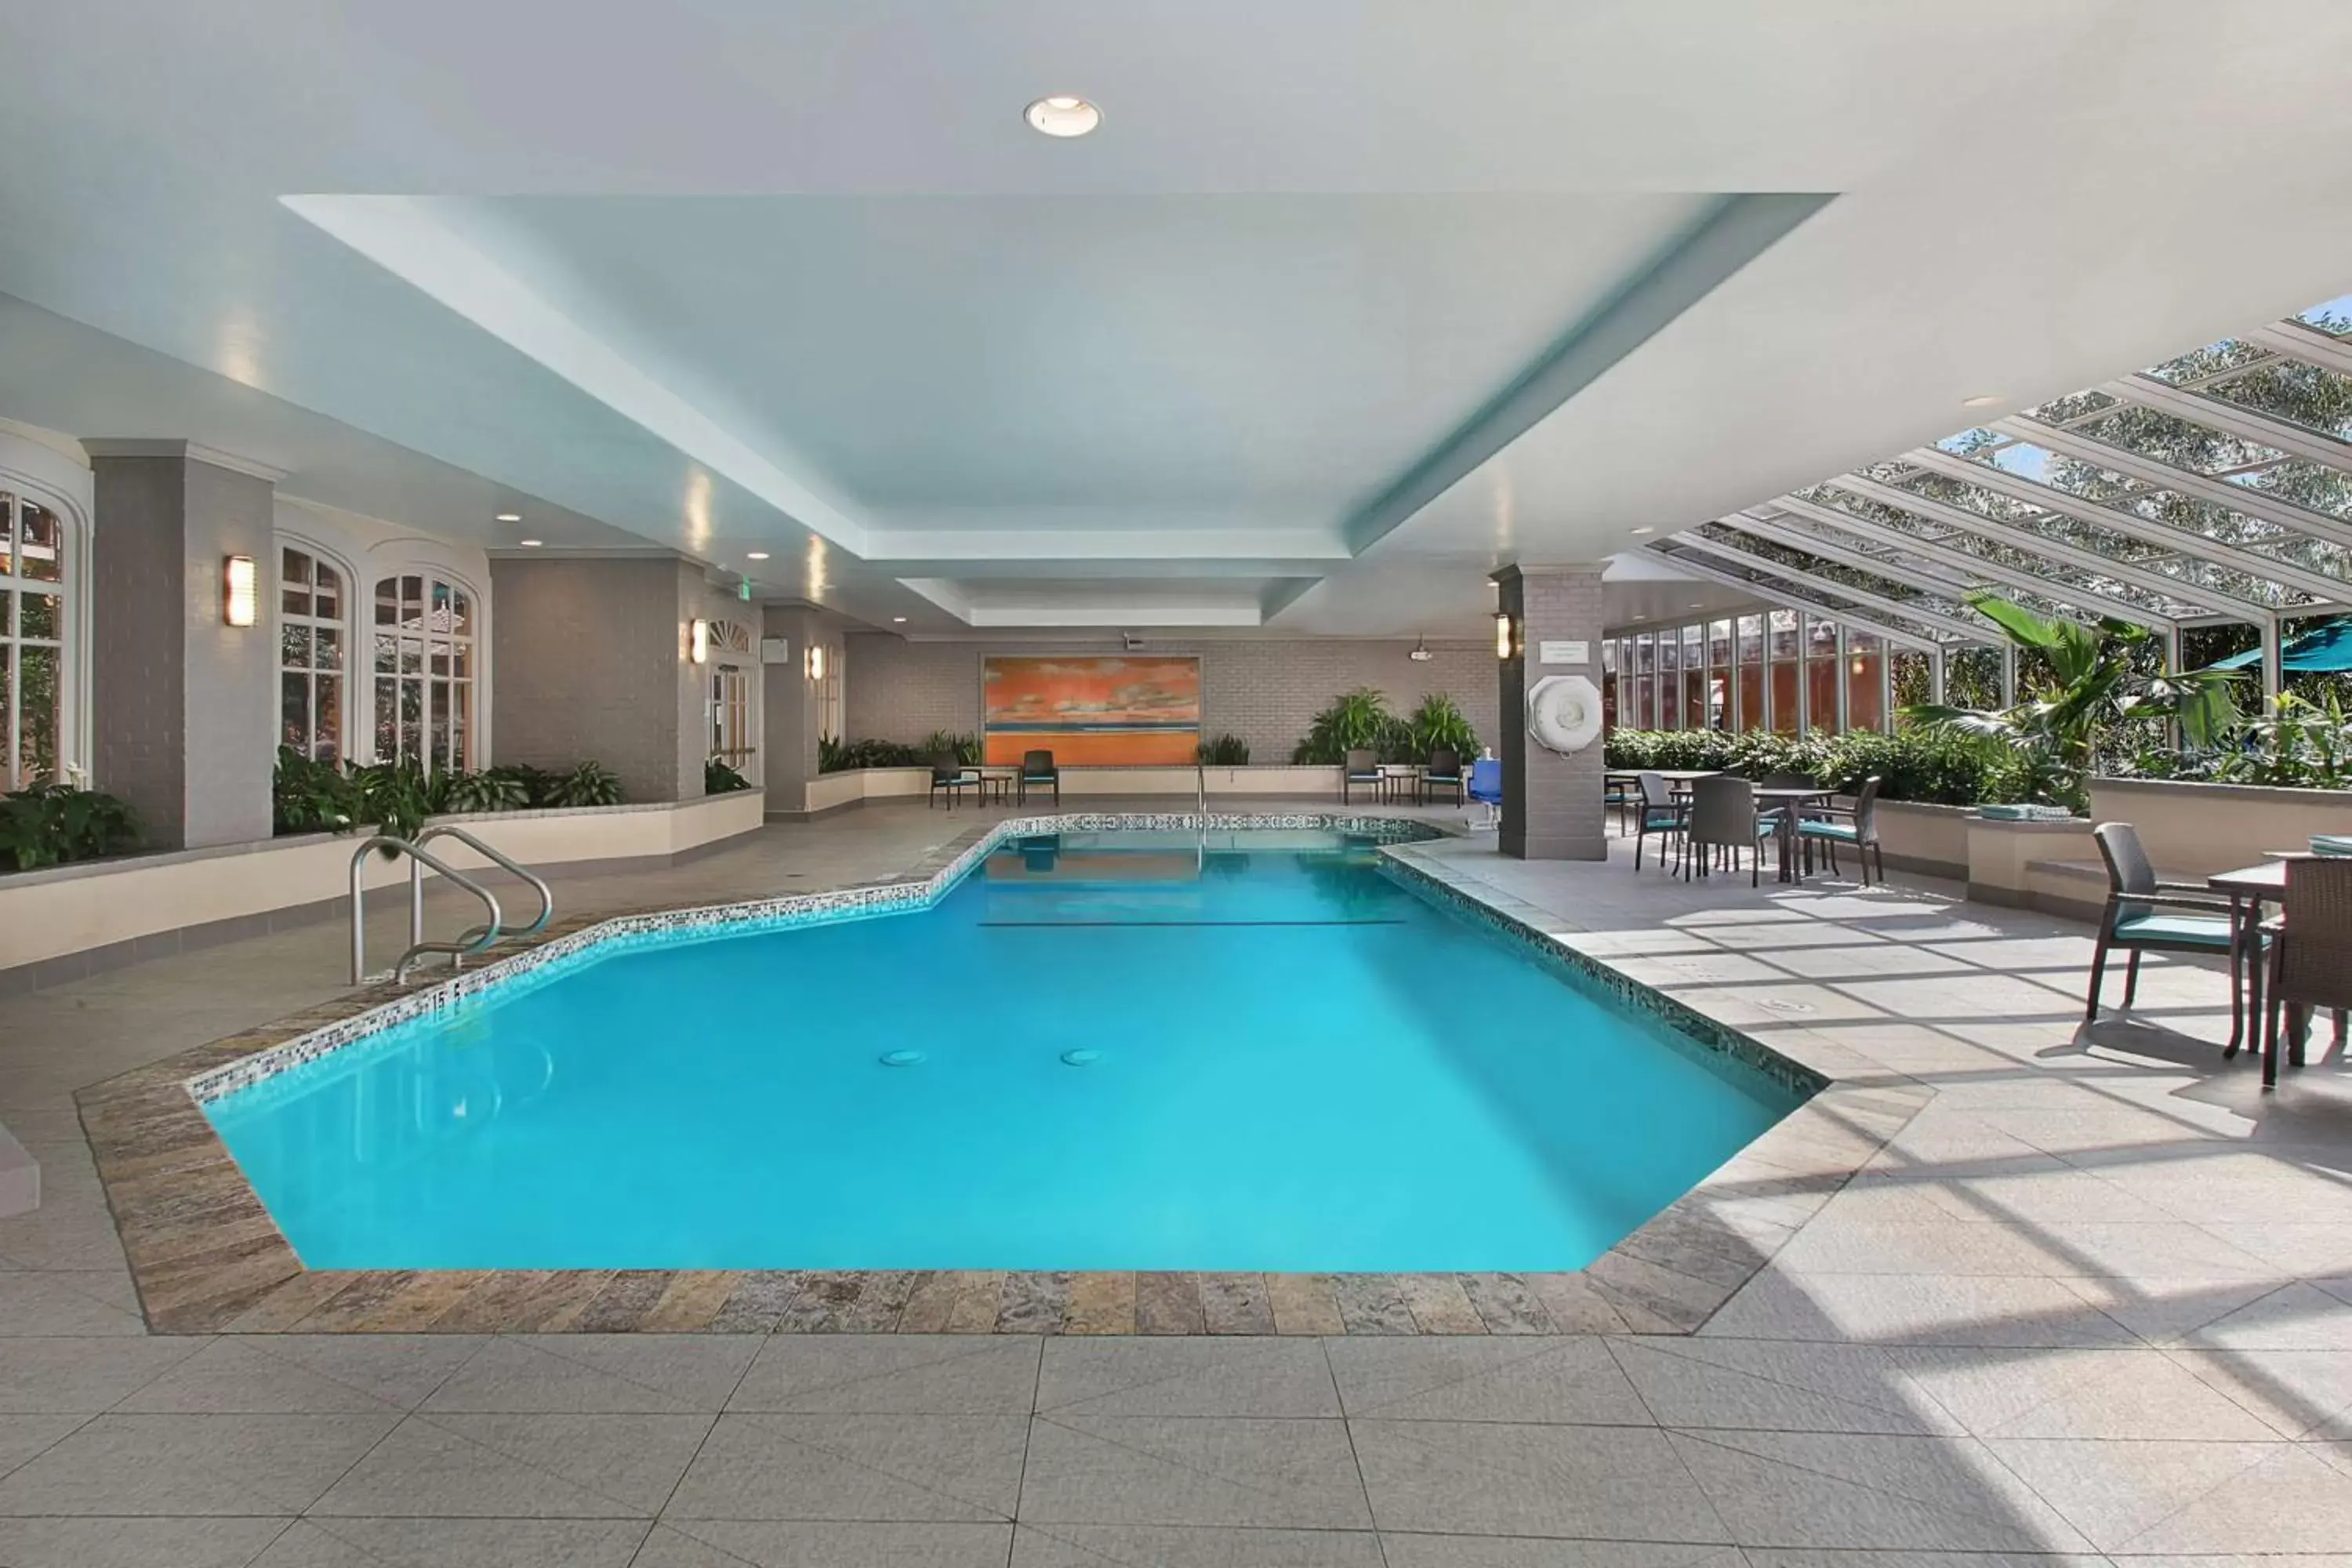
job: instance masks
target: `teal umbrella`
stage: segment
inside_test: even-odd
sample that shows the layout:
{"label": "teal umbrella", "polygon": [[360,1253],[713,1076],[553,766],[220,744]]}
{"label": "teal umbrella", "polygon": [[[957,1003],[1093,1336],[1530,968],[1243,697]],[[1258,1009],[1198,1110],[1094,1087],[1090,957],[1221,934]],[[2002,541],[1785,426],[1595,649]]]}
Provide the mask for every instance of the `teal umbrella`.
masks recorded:
{"label": "teal umbrella", "polygon": [[[2332,672],[2352,670],[2352,616],[2336,618],[2287,640],[2282,650],[2282,669],[2288,672]],[[2215,662],[2207,668],[2221,669],[2242,669],[2258,668],[2263,660],[2260,647]]]}

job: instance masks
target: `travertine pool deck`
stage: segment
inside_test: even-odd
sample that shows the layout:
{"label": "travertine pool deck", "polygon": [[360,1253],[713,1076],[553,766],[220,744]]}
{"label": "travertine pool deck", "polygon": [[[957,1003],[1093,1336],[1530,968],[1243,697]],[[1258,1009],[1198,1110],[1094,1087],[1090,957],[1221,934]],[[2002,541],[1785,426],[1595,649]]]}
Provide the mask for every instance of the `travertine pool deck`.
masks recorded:
{"label": "travertine pool deck", "polygon": [[[2135,1015],[2078,1030],[2086,928],[1964,903],[1928,886],[1680,884],[1626,864],[1518,866],[1472,839],[1408,850],[1633,977],[1886,1104],[1895,1123],[1847,1179],[1759,1172],[1713,1185],[1706,1217],[1759,1254],[1690,1332],[1684,1323],[1597,1320],[1458,1322],[1460,1334],[1347,1335],[1276,1298],[1245,1314],[1220,1281],[1194,1294],[1225,1334],[744,1332],[718,1316],[740,1296],[752,1331],[826,1316],[832,1287],[767,1279],[774,1322],[736,1280],[697,1333],[577,1332],[647,1289],[625,1278],[530,1309],[551,1332],[492,1332],[444,1309],[399,1333],[149,1333],[105,1197],[73,1104],[75,1092],[310,1006],[344,1007],[334,928],[275,934],[0,1002],[0,1117],[42,1158],[49,1202],[0,1226],[0,1564],[735,1563],[1539,1565],[1978,1568],[1963,1552],[2150,1562],[2283,1555],[2340,1563],[2352,1530],[2352,1079],[2330,1054],[2263,1097],[2252,1063],[2222,1064],[2227,989],[2216,970],[2151,961]],[[948,847],[977,816],[874,807],[665,872],[558,887],[581,917],[887,876]],[[1017,1276],[1033,1321],[1004,1323],[1007,1280],[995,1280],[993,1328],[1086,1328],[1095,1306]],[[163,1151],[137,1194],[162,1214],[205,1213],[218,1194],[178,1184]],[[920,1287],[910,1281],[887,1326],[841,1302],[828,1327],[906,1329]],[[688,1318],[719,1290],[667,1280],[656,1295]],[[1705,1249],[1656,1265],[1703,1280]],[[987,1303],[986,1280],[961,1280],[954,1301]]]}

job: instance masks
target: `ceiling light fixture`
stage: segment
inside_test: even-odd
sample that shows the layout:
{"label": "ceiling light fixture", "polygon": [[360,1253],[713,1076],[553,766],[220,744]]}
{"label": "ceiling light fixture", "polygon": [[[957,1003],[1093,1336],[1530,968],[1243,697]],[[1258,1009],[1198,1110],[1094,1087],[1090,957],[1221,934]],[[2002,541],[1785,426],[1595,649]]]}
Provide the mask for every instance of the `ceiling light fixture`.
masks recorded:
{"label": "ceiling light fixture", "polygon": [[2005,400],[1999,395],[1978,395],[1963,398],[1961,405],[1968,408],[1980,408],[1997,405]]}
{"label": "ceiling light fixture", "polygon": [[1414,648],[1410,651],[1408,657],[1413,662],[1431,662],[1434,657],[1432,651],[1425,647],[1425,637],[1418,637]]}
{"label": "ceiling light fixture", "polygon": [[904,616],[898,616],[892,617],[894,624],[904,624],[908,621],[908,617]]}
{"label": "ceiling light fixture", "polygon": [[518,542],[522,547],[537,548],[542,546],[543,541],[534,538],[523,539]]}
{"label": "ceiling light fixture", "polygon": [[1648,535],[1654,532],[1654,528],[1647,525],[1634,527],[1630,531],[1633,535],[1639,536]]}
{"label": "ceiling light fixture", "polygon": [[746,559],[752,561],[764,561],[770,559],[770,552],[762,551],[747,551]]}
{"label": "ceiling light fixture", "polygon": [[1102,118],[1100,109],[1085,99],[1072,95],[1049,95],[1031,102],[1024,110],[1024,119],[1031,128],[1045,135],[1059,139],[1068,139],[1085,136],[1098,128]]}
{"label": "ceiling light fixture", "polygon": [[516,523],[521,521],[520,513],[509,511],[495,514],[495,521],[503,523]]}

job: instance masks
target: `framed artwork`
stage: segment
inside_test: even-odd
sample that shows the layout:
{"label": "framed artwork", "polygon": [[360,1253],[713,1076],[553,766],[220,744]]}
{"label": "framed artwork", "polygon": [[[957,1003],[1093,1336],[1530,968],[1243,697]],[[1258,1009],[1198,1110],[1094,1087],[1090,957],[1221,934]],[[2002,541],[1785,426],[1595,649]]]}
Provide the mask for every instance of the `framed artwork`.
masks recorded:
{"label": "framed artwork", "polygon": [[1029,750],[1051,751],[1058,765],[1192,765],[1200,738],[1202,709],[1200,660],[1195,656],[989,656],[983,658],[983,731],[986,762],[995,765],[1017,765]]}

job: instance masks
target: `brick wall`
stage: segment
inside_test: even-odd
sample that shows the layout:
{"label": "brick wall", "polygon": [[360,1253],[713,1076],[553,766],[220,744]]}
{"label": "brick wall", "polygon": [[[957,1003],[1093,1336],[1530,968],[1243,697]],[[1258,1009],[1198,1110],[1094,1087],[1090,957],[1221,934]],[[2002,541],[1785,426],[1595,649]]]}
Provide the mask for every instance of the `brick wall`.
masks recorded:
{"label": "brick wall", "polygon": [[[680,668],[680,563],[674,559],[500,559],[490,563],[495,604],[492,670],[497,762],[563,769],[593,757],[612,769],[633,802],[672,801],[682,796],[682,721],[692,688]],[[692,795],[701,793],[697,751]]]}
{"label": "brick wall", "polygon": [[[1204,731],[1212,736],[1231,731],[1249,743],[1253,763],[1286,763],[1314,713],[1338,694],[1365,684],[1384,691],[1392,709],[1407,711],[1430,691],[1454,697],[1486,744],[1496,744],[1499,735],[1496,665],[1491,645],[1438,644],[1427,663],[1411,660],[1409,641],[1338,639],[1185,642],[1152,638],[1147,650],[1153,654],[1198,654],[1202,659]],[[850,738],[916,742],[936,731],[976,731],[979,728],[982,658],[985,653],[1062,652],[1088,656],[1116,654],[1117,647],[1028,647],[1008,643],[912,642],[888,635],[858,635],[847,639],[845,698]]]}

